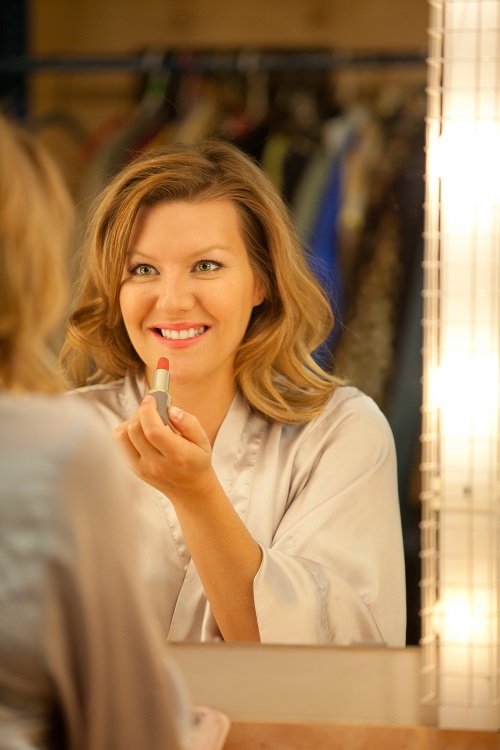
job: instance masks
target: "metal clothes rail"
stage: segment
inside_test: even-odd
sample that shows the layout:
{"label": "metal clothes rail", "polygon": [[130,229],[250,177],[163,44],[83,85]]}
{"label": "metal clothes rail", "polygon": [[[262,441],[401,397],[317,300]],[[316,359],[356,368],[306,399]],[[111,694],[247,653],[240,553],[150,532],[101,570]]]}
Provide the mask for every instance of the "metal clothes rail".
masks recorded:
{"label": "metal clothes rail", "polygon": [[179,51],[167,52],[159,50],[146,51],[135,55],[113,56],[65,56],[9,57],[0,58],[0,75],[13,75],[44,72],[65,73],[71,72],[88,73],[122,72],[151,73],[166,71],[183,72],[227,73],[290,72],[319,72],[343,68],[370,66],[375,67],[425,65],[426,58],[424,53],[380,53],[338,52],[327,50],[301,50],[287,51],[254,51],[250,50],[236,51]]}

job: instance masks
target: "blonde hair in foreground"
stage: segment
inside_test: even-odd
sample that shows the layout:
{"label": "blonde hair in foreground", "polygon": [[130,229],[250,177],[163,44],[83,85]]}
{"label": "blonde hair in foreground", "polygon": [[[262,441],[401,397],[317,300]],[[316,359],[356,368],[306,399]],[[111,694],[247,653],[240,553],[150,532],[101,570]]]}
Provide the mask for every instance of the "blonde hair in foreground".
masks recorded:
{"label": "blonde hair in foreground", "polygon": [[122,170],[101,195],[89,227],[76,307],[69,320],[62,360],[69,377],[75,385],[110,381],[142,369],[143,365],[129,340],[122,320],[119,303],[120,283],[133,222],[140,205],[150,206],[162,201],[184,201],[231,200],[238,211],[242,234],[254,273],[267,291],[263,303],[255,309],[235,361],[236,382],[251,407],[270,419],[288,423],[307,422],[319,414],[330,394],[340,381],[317,365],[311,354],[325,339],[333,323],[333,316],[327,298],[309,268],[285,204],[259,166],[237,148],[223,141],[209,140],[194,144],[178,144],[144,154]]}
{"label": "blonde hair in foreground", "polygon": [[59,390],[64,386],[57,372],[57,362],[52,353],[48,341],[58,324],[66,302],[66,255],[73,215],[72,202],[62,177],[51,158],[40,144],[29,133],[0,115],[0,378],[3,386],[10,390],[52,392]]}

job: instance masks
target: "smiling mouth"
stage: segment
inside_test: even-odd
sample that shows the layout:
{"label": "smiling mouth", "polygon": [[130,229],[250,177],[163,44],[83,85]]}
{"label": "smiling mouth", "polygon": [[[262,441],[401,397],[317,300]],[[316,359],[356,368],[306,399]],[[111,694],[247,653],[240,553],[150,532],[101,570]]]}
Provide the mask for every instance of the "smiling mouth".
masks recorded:
{"label": "smiling mouth", "polygon": [[202,335],[208,328],[208,326],[199,326],[201,327],[178,330],[168,329],[156,329],[161,336],[167,339],[174,340],[183,340],[192,339]]}

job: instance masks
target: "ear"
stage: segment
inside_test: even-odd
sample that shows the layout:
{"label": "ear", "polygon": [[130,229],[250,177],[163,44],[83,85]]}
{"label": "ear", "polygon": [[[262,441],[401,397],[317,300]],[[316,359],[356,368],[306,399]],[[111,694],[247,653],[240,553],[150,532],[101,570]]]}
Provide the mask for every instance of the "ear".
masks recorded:
{"label": "ear", "polygon": [[254,282],[254,287],[253,306],[256,307],[260,305],[264,300],[266,295],[266,291],[263,284],[256,278]]}

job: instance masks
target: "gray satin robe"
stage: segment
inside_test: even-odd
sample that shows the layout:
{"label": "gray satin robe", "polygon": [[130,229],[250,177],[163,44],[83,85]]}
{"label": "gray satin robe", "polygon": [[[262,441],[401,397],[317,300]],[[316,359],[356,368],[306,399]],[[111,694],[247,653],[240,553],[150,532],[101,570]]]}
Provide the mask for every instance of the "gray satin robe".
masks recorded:
{"label": "gray satin robe", "polygon": [[[213,466],[230,501],[262,549],[263,561],[254,581],[254,595],[261,641],[267,643],[352,645],[362,643],[384,643],[390,646],[404,646],[406,622],[405,578],[394,441],[386,419],[374,402],[354,387],[338,387],[320,417],[305,425],[290,426],[269,422],[250,411],[241,395],[237,394],[221,426],[213,448]],[[208,641],[222,639],[171,504],[165,496],[143,482],[141,496],[142,511],[150,529],[149,572],[159,610],[170,640]],[[96,407],[111,430],[134,414],[147,388],[144,377],[128,378],[113,383],[80,388],[72,393]]]}
{"label": "gray satin robe", "polygon": [[142,575],[138,539],[141,527],[134,512],[136,481],[128,473],[101,423],[80,404],[65,397],[15,397],[0,393],[0,749],[21,750],[61,746],[52,736],[56,708],[66,728],[64,747],[94,750],[182,749],[187,725],[186,695],[165,653],[163,635],[152,615]]}

